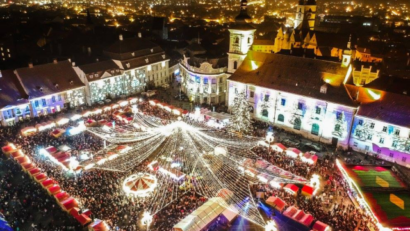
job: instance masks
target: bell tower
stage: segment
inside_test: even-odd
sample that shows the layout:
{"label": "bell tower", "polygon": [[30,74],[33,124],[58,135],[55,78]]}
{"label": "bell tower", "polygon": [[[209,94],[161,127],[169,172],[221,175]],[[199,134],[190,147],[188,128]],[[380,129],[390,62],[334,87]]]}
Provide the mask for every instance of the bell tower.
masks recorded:
{"label": "bell tower", "polygon": [[310,30],[314,30],[316,14],[316,10],[317,6],[315,0],[300,0],[298,5],[297,8],[294,23],[294,28],[296,29],[302,25],[306,19],[306,24],[307,24]]}
{"label": "bell tower", "polygon": [[350,65],[352,57],[351,42],[351,36],[350,34],[348,45],[347,43],[347,48],[348,49],[344,50],[342,58],[342,67],[348,67]]}
{"label": "bell tower", "polygon": [[253,26],[248,23],[251,19],[247,12],[247,0],[241,0],[241,9],[239,15],[235,19],[235,23],[231,25],[229,29],[230,35],[230,42],[228,56],[228,73],[234,73],[239,67],[242,63],[246,56],[254,40],[254,34],[256,30]]}

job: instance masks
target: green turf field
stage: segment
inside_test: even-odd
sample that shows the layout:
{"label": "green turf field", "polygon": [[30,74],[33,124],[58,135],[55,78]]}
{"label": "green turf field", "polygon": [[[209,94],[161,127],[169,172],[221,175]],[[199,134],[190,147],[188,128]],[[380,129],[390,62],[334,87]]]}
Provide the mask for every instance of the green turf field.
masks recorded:
{"label": "green turf field", "polygon": [[[397,179],[393,174],[391,171],[387,171],[379,172],[373,170],[365,171],[361,171],[353,170],[356,174],[359,179],[360,179],[362,188],[363,187],[384,187],[381,185],[388,185],[389,188],[402,188],[403,186]],[[379,177],[379,179],[377,182],[377,177]],[[387,184],[383,182],[383,181],[387,182]]]}

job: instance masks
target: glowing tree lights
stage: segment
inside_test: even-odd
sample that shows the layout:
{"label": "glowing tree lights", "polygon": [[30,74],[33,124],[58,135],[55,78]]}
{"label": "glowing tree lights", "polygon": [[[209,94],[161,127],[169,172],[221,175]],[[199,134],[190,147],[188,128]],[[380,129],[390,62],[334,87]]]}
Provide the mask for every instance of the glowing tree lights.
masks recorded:
{"label": "glowing tree lights", "polygon": [[245,134],[249,133],[252,129],[251,122],[251,114],[249,108],[250,106],[247,100],[247,98],[245,92],[239,92],[234,99],[233,105],[231,109],[233,115],[232,115],[229,126],[230,129],[237,132],[241,134]]}

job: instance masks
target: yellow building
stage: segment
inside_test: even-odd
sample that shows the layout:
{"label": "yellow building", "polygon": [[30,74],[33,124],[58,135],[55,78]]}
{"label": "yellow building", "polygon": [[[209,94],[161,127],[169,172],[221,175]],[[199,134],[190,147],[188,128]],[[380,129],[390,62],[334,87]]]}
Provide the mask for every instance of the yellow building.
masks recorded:
{"label": "yellow building", "polygon": [[270,40],[254,40],[254,42],[251,49],[254,51],[262,52],[267,53],[273,53],[274,51],[275,46],[274,45],[274,41]]}

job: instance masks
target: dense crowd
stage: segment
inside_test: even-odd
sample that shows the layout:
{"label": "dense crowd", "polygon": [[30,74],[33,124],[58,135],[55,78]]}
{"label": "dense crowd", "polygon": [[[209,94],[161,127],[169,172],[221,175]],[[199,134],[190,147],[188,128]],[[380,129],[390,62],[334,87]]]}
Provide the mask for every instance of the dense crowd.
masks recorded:
{"label": "dense crowd", "polygon": [[[59,170],[57,166],[46,157],[38,155],[38,149],[50,146],[68,145],[72,150],[71,154],[75,156],[82,150],[89,150],[94,153],[102,149],[103,142],[89,133],[84,133],[74,136],[63,136],[57,139],[51,136],[49,131],[42,132],[33,136],[25,137],[17,135],[19,131],[18,127],[2,128],[0,138],[4,146],[8,141],[19,145],[25,154],[32,156],[35,163],[60,184],[62,189],[79,200],[82,209],[91,209],[93,218],[99,218],[103,219],[116,230],[124,230],[131,231],[144,229],[140,225],[141,213],[147,209],[148,204],[146,200],[128,197],[122,190],[122,183],[125,177],[136,171],[146,171],[144,163],[128,172],[120,172],[97,170],[83,172],[75,178]],[[334,167],[334,160],[329,157],[319,161],[313,166],[285,155],[263,147],[255,147],[252,151],[260,157],[281,168],[308,179],[313,174],[319,174],[326,183],[320,194],[308,200],[302,195],[292,196],[281,190],[273,189],[266,185],[261,185],[254,190],[262,190],[266,192],[267,196],[274,195],[284,199],[287,203],[312,214],[317,219],[330,225],[337,231],[351,231],[358,227],[362,231],[367,231],[366,223],[370,220],[351,204],[343,203],[344,198],[348,198],[346,193],[347,189],[338,173]],[[7,193],[0,194],[0,212],[4,213],[7,219],[16,230],[26,230],[22,227],[30,227],[34,230],[78,230],[79,224],[69,215],[61,210],[53,198],[46,193],[40,186],[21,171],[20,167],[10,160],[0,162],[6,166],[7,172],[3,172],[4,176],[1,180],[1,189]],[[207,200],[194,192],[188,192],[171,203],[155,214],[151,229],[159,231],[167,230]],[[148,102],[144,102],[139,105],[138,109],[148,115],[155,116],[166,122],[176,118],[164,110],[151,106]],[[218,217],[217,221],[208,227],[208,231],[228,229],[228,222],[222,217]],[[116,119],[114,115],[109,113],[86,118],[96,120],[105,119],[109,121]],[[199,126],[206,127],[205,123],[186,118],[187,122]],[[36,118],[36,123],[51,120],[51,116]],[[53,219],[45,221],[32,214],[39,214],[43,217],[48,217],[52,214]],[[263,124],[259,124],[255,130],[255,135],[259,135],[259,131],[265,128]],[[77,126],[75,121],[61,127]],[[21,176],[17,182],[13,175]],[[329,209],[322,205],[328,204]],[[35,125],[31,121],[29,125]],[[225,136],[230,137],[226,132]]]}
{"label": "dense crowd", "polygon": [[309,174],[318,174],[324,177],[325,184],[318,194],[311,198],[308,198],[301,194],[293,195],[286,192],[282,189],[274,189],[266,185],[256,185],[253,191],[264,191],[267,199],[270,196],[275,196],[280,198],[286,202],[289,206],[293,206],[310,214],[317,220],[319,220],[331,226],[336,231],[350,231],[354,230],[367,231],[371,231],[368,227],[369,218],[358,209],[351,203],[347,203],[349,196],[346,194],[349,189],[342,178],[341,174],[334,165],[334,157],[326,156],[323,160],[319,160],[315,168],[310,168]]}

